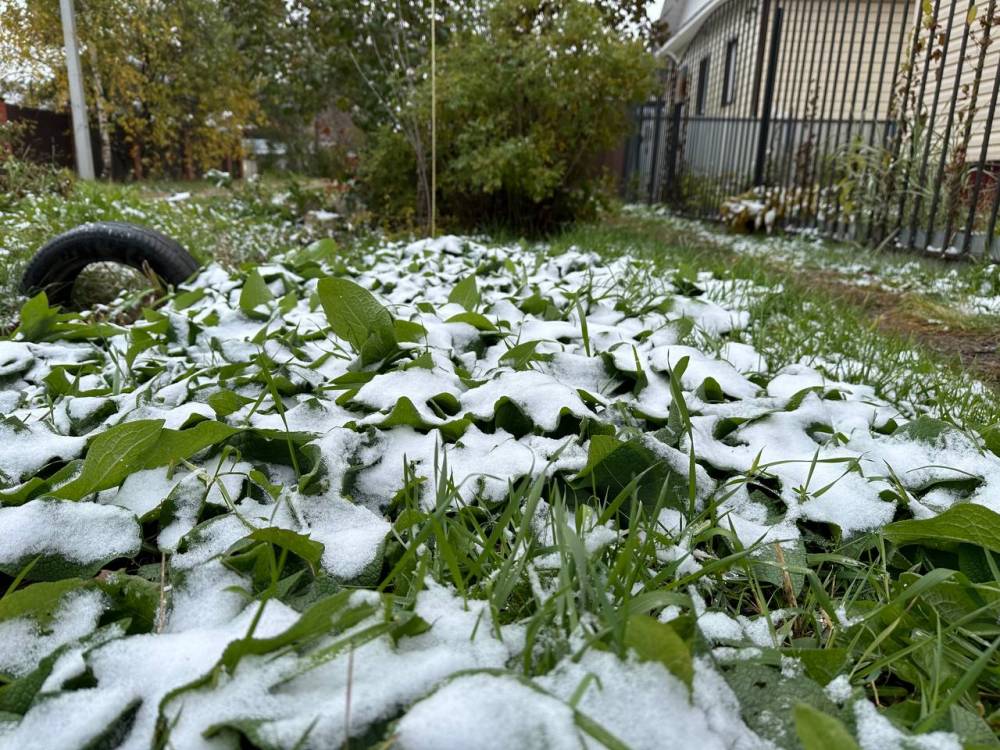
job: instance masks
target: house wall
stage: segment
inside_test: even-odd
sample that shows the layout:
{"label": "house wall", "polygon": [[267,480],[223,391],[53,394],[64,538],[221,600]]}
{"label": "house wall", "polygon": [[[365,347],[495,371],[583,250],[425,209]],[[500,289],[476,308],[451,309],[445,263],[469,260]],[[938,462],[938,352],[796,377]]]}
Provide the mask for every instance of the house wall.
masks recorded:
{"label": "house wall", "polygon": [[[912,52],[914,37],[922,20],[921,0],[876,0],[860,3],[853,0],[784,0],[784,15],[772,116],[786,127],[790,141],[801,140],[807,127],[799,122],[807,118],[825,122],[814,135],[828,149],[843,147],[860,133],[868,140],[884,136],[897,99],[893,90],[895,69],[904,70]],[[698,66],[708,56],[710,71],[704,114],[705,119],[754,117],[754,103],[762,97],[771,35],[770,17],[765,25],[763,49],[760,44],[761,16],[768,4],[765,0],[732,0],[713,12],[676,63],[686,74],[681,94],[686,93],[690,115],[694,115],[698,96]],[[922,101],[925,115],[933,115],[939,136],[945,135],[953,95],[958,92],[956,115],[969,112],[973,115],[968,160],[978,161],[986,135],[989,104],[1000,65],[1000,26],[993,30],[994,43],[983,48],[981,19],[986,17],[990,0],[957,0],[945,53],[940,59],[933,59],[924,79],[925,52],[916,55],[912,87],[913,95]],[[737,39],[737,96],[729,106],[722,103],[727,40]],[[988,161],[1000,161],[1000,112],[985,155]],[[978,10],[964,55],[961,49],[970,2],[974,2]],[[941,0],[940,20],[934,35],[947,33],[952,2]],[[950,134],[951,148],[964,136],[964,124],[955,123]],[[680,17],[705,3],[685,4],[682,0],[672,11]],[[981,54],[984,65],[976,101],[971,98]],[[931,33],[921,24],[918,31],[925,39]],[[941,80],[936,110],[933,102]]]}
{"label": "house wall", "polygon": [[[936,129],[943,137],[947,127],[950,103],[957,87],[958,96],[956,114],[972,113],[972,125],[969,142],[968,158],[971,163],[979,160],[987,133],[986,128],[991,97],[1000,66],[1000,26],[991,31],[992,43],[985,47],[985,54],[981,42],[987,37],[980,21],[987,17],[990,0],[976,0],[976,17],[967,33],[967,25],[970,3],[966,0],[959,0],[948,32],[949,1],[943,0],[939,32],[946,35],[948,47],[940,61],[932,62],[923,99],[926,114],[935,114]],[[987,151],[987,161],[1000,161],[1000,120],[996,120]],[[951,149],[964,137],[965,126],[955,121],[949,140]],[[977,69],[981,59],[983,64],[977,98],[972,99]],[[934,106],[939,71],[941,83],[936,112]],[[969,33],[964,56],[962,52],[963,38]],[[920,67],[924,62],[923,55],[919,60]],[[1000,13],[1000,2],[996,7]]]}
{"label": "house wall", "polygon": [[[905,54],[916,18],[917,0],[875,0],[870,3],[857,3],[850,0],[785,0],[773,116],[803,118],[810,110],[810,97],[815,96],[815,117],[822,119],[886,119],[891,100],[892,70],[898,57]],[[758,58],[766,70],[772,30],[770,17],[765,25],[764,47],[760,49],[761,15],[766,4],[760,0],[735,0],[717,11],[686,50],[679,64],[689,70],[691,102],[697,101],[697,65],[706,55],[711,57],[711,72],[705,116],[751,115],[755,88],[761,96],[764,84],[763,69],[757,78]],[[727,40],[738,39],[738,95],[735,103],[727,107],[721,102]],[[899,38],[908,39],[900,50]]]}

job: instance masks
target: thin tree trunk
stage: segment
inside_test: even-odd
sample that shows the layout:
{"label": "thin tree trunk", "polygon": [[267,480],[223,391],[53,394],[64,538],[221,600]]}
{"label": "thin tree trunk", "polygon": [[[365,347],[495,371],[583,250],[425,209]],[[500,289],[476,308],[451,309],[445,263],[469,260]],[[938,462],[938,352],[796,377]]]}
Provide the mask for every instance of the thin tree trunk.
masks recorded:
{"label": "thin tree trunk", "polygon": [[131,144],[130,153],[132,159],[134,179],[137,181],[141,181],[143,177],[142,151],[140,143],[136,141]]}
{"label": "thin tree trunk", "polygon": [[420,133],[419,124],[415,117],[409,137],[410,143],[414,151],[415,158],[417,185],[417,221],[424,226],[426,231],[430,234],[431,215],[431,190],[427,154]]}
{"label": "thin tree trunk", "polygon": [[183,144],[184,178],[189,181],[193,181],[195,177],[194,159],[192,151],[191,136],[189,131],[185,133]]}
{"label": "thin tree trunk", "polygon": [[98,66],[98,60],[96,46],[88,44],[92,77],[95,93],[95,104],[101,148],[101,178],[111,180],[112,145],[107,115],[104,105],[104,89]]}

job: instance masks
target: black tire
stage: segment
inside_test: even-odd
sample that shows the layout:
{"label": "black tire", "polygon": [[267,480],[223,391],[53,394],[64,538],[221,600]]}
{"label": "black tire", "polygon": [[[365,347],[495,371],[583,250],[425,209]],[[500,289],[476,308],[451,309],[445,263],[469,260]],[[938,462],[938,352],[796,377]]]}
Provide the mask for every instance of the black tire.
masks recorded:
{"label": "black tire", "polygon": [[152,229],[122,222],[102,222],[83,225],[60,235],[46,243],[36,254],[27,267],[22,278],[22,289],[29,296],[45,290],[50,304],[69,305],[72,297],[73,285],[83,268],[93,263],[110,262],[122,264],[143,271],[146,264],[167,284],[176,286],[191,277],[199,269],[199,264],[178,242]]}

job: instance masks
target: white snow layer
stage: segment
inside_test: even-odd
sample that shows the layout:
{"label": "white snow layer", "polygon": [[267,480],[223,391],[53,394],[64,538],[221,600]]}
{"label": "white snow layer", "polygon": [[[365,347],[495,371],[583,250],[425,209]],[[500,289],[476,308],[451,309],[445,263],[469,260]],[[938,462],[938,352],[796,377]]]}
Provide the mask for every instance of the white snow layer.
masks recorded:
{"label": "white snow layer", "polygon": [[[1000,509],[1000,460],[954,430],[930,440],[892,431],[906,420],[870,388],[832,380],[820,369],[797,365],[772,373],[766,358],[739,338],[750,317],[744,308],[684,296],[631,257],[608,262],[576,249],[555,257],[448,237],[405,244],[384,244],[350,272],[401,320],[423,328],[399,363],[367,379],[347,344],[332,334],[314,295],[317,283],[294,273],[281,258],[258,271],[276,297],[245,316],[239,305],[241,283],[213,265],[188,287],[196,299],[162,309],[170,329],[122,375],[119,363],[132,342],[123,334],[101,344],[0,342],[0,493],[18,493],[45,469],[83,456],[88,440],[113,424],[158,418],[172,431],[215,419],[238,429],[295,433],[313,465],[289,465],[276,438],[270,460],[208,450],[175,467],[139,467],[121,485],[77,502],[36,499],[0,508],[0,565],[21,565],[36,557],[89,566],[140,552],[140,522],[160,526],[152,541],[166,558],[166,609],[159,632],[135,635],[98,627],[105,601],[93,591],[66,596],[44,632],[30,616],[0,622],[0,671],[19,677],[57,648],[65,648],[45,686],[21,721],[0,720],[0,748],[83,747],[133,712],[121,748],[150,747],[158,718],[169,727],[172,747],[232,748],[237,729],[269,747],[334,747],[392,721],[400,748],[594,747],[581,715],[632,748],[767,748],[742,722],[738,702],[710,661],[699,658],[692,691],[661,666],[591,650],[529,683],[514,674],[524,639],[520,625],[496,626],[484,601],[463,600],[429,580],[414,607],[430,628],[395,640],[385,633],[344,648],[340,639],[378,623],[378,615],[295,651],[252,656],[171,698],[173,691],[207,676],[230,643],[246,636],[259,606],[243,598],[250,578],[222,562],[228,550],[258,528],[294,530],[324,545],[319,567],[334,582],[361,586],[379,571],[391,524],[385,513],[401,491],[415,492],[425,510],[436,506],[440,487],[454,487],[450,504],[499,504],[519,479],[580,472],[589,452],[578,425],[645,430],[640,443],[682,476],[693,439],[699,503],[720,491],[719,513],[747,546],[762,541],[795,546],[801,520],[837,525],[846,537],[890,523],[898,510],[888,466],[906,489],[914,515],[933,515],[962,500]],[[703,634],[723,644],[772,646],[767,622],[699,612]],[[692,417],[692,433],[676,450],[653,436],[671,413],[673,376],[683,368],[678,384]],[[861,743],[865,750],[900,746],[900,735],[863,699],[856,704]],[[717,483],[704,468],[737,478],[755,468],[776,480],[780,504]],[[300,613],[273,599],[265,608],[252,637],[275,637],[299,621]],[[455,284],[474,274],[480,299],[471,311],[448,299]],[[45,380],[58,365],[76,373],[73,395],[53,394]],[[614,541],[619,531],[610,525],[587,528],[584,544],[591,554]],[[700,565],[680,542],[656,554],[690,572]],[[281,377],[281,403],[264,384],[262,353]],[[621,291],[639,273],[650,297],[636,306]],[[930,735],[906,746],[950,749],[951,735]],[[94,686],[62,690],[67,679],[88,669]],[[684,318],[694,325],[693,342],[716,342],[714,348],[681,344]],[[662,518],[668,528],[683,529],[683,517],[669,507]],[[382,601],[373,592],[354,593],[358,605]],[[846,700],[849,686],[836,684],[831,693]]]}

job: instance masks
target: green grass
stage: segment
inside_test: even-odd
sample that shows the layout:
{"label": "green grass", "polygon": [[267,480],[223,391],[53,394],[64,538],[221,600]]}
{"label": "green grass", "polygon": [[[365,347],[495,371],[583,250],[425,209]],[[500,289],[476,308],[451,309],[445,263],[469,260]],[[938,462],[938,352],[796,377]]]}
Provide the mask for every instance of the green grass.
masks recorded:
{"label": "green grass", "polygon": [[[750,326],[738,336],[764,354],[773,370],[799,362],[821,367],[833,379],[874,385],[878,394],[911,415],[931,412],[956,424],[981,429],[1000,422],[1000,408],[995,393],[973,380],[957,360],[941,357],[920,346],[905,334],[893,335],[877,330],[867,314],[841,296],[830,294],[802,281],[793,269],[783,270],[779,264],[764,263],[758,256],[737,253],[687,222],[667,223],[659,218],[633,216],[605,223],[576,227],[552,240],[553,253],[575,246],[613,258],[626,254],[652,261],[665,274],[694,280],[698,272],[710,271],[716,278],[733,282],[727,301],[746,304],[750,314]],[[743,295],[739,284],[748,282],[764,292]],[[638,291],[644,288],[643,278],[629,280]],[[969,324],[968,317],[955,312],[958,323]],[[992,319],[973,318],[982,326],[992,325]]]}
{"label": "green grass", "polygon": [[[307,209],[323,207],[322,193],[299,183],[267,181],[259,184],[239,184],[233,189],[219,188],[207,182],[187,183],[152,183],[139,186],[77,182],[68,198],[57,195],[28,196],[9,210],[0,209],[0,326],[12,320],[19,305],[19,282],[24,266],[38,249],[57,235],[87,222],[122,221],[147,225],[176,239],[201,262],[215,261],[230,269],[248,261],[260,262],[309,238],[311,233],[298,222]],[[164,199],[174,192],[191,192],[190,199],[172,202]]]}
{"label": "green grass", "polygon": [[[638,476],[615,492],[582,497],[563,481],[543,477],[516,482],[498,506],[466,505],[445,478],[433,486],[433,504],[422,503],[415,476],[394,499],[389,512],[394,522],[375,589],[389,595],[382,630],[360,630],[330,646],[329,656],[392,629],[419,628],[410,610],[428,574],[466,599],[486,600],[497,624],[522,623],[526,645],[512,670],[528,678],[545,674],[560,660],[596,647],[625,656],[629,650],[663,662],[678,677],[690,679],[692,659],[712,651],[694,623],[702,607],[734,617],[763,617],[783,647],[760,648],[722,667],[752,729],[791,748],[801,735],[791,709],[805,702],[853,730],[857,717],[825,696],[820,686],[839,675],[883,709],[883,715],[909,732],[956,731],[969,747],[995,747],[1000,721],[1000,528],[995,517],[953,516],[844,540],[834,529],[811,527],[795,552],[759,545],[743,546],[718,509],[728,495],[742,488],[768,495],[767,466],[728,479],[700,512],[690,503],[681,528],[666,528],[660,518],[667,499],[642,492]],[[862,311],[747,253],[739,253],[701,232],[645,216],[571,228],[548,243],[552,253],[575,246],[611,258],[627,254],[653,262],[621,280],[623,305],[636,311],[652,298],[651,278],[699,282],[704,271],[721,281],[711,294],[750,311],[750,326],[736,336],[763,353],[773,370],[807,361],[836,379],[874,385],[878,394],[912,416],[932,414],[989,440],[1000,413],[994,394],[979,386],[955,363],[930,354],[907,339],[878,332]],[[6,298],[19,266],[37,243],[82,221],[106,219],[145,220],[181,240],[204,260],[221,251],[228,265],[264,258],[300,240],[295,224],[250,200],[227,195],[197,196],[181,204],[152,203],[136,188],[80,187],[70,202],[44,198],[24,203],[9,223]],[[302,566],[287,573],[288,551],[268,542],[266,564],[254,566],[259,606],[305,579]],[[261,402],[269,395],[280,409],[277,387],[291,382],[282,365],[261,366]],[[608,519],[620,520],[618,538],[598,551],[587,551],[585,534]],[[690,417],[680,408],[670,429],[678,437],[690,428]],[[581,730],[612,747],[615,741],[579,717]],[[710,351],[724,340],[704,335],[696,344]],[[544,587],[533,577],[535,565],[552,572]],[[548,542],[536,533],[539,516],[552,533]],[[694,452],[687,495],[696,494]],[[677,559],[663,560],[664,547],[683,551]],[[275,650],[306,645],[302,642],[274,644]],[[800,668],[787,670],[787,657],[799,659]],[[684,565],[695,557],[701,566],[692,572]],[[357,623],[331,622],[345,631]],[[296,462],[291,433],[287,452]],[[670,610],[670,624],[655,619]],[[448,477],[444,464],[433,475]]]}
{"label": "green grass", "polygon": [[852,243],[823,240],[809,235],[748,236],[730,234],[721,226],[691,221],[666,213],[635,209],[628,213],[636,218],[657,220],[673,231],[715,243],[776,266],[784,266],[802,271],[832,272],[843,277],[845,281],[861,286],[876,285],[893,291],[914,293],[930,301],[970,315],[986,315],[994,325],[998,310],[991,305],[989,298],[1000,296],[1000,263],[979,259],[949,260],[896,248],[889,244],[873,248]]}

